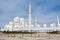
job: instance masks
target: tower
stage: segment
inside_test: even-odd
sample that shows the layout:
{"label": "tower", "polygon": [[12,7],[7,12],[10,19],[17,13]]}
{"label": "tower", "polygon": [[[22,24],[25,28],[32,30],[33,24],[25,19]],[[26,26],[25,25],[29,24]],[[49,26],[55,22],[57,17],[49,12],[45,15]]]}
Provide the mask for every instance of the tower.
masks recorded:
{"label": "tower", "polygon": [[31,3],[29,3],[29,27],[31,27]]}
{"label": "tower", "polygon": [[58,26],[60,26],[60,24],[59,17],[57,15]]}
{"label": "tower", "polygon": [[35,20],[35,27],[37,27],[37,20]]}

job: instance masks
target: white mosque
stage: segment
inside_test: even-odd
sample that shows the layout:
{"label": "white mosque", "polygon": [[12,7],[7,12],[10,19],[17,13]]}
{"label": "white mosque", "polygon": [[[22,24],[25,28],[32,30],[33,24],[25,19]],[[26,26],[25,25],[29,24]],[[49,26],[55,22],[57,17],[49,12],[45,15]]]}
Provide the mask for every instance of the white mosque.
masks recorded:
{"label": "white mosque", "polygon": [[15,17],[11,22],[10,20],[9,24],[5,25],[4,30],[8,31],[6,30],[13,31],[30,31],[28,32],[32,31],[43,32],[54,31],[59,30],[60,32],[60,26],[59,17],[57,15],[57,19],[58,23],[57,26],[58,26],[57,28],[55,23],[50,24],[50,27],[47,27],[47,24],[43,24],[43,27],[40,27],[40,24],[37,23],[37,20],[35,20],[35,25],[33,25],[31,21],[32,21],[32,17],[31,14],[32,16],[31,9],[31,2],[29,5],[29,12],[28,23],[27,21],[26,23],[24,18]]}

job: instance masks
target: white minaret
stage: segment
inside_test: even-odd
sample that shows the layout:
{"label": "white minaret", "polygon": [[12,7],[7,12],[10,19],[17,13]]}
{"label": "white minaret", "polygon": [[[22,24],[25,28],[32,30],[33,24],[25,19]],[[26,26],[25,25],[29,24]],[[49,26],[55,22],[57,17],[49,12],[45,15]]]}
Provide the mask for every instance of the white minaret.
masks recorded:
{"label": "white minaret", "polygon": [[29,3],[29,27],[31,27],[31,3]]}
{"label": "white minaret", "polygon": [[37,27],[37,20],[35,18],[35,27]]}
{"label": "white minaret", "polygon": [[58,26],[60,26],[60,24],[59,17],[57,15]]}

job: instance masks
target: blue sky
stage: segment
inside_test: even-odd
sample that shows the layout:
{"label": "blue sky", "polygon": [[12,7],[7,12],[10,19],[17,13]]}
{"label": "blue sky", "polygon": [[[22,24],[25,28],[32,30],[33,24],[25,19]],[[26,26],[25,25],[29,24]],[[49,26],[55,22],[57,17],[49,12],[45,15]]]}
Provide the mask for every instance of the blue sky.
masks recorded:
{"label": "blue sky", "polygon": [[38,20],[38,23],[41,23],[39,24],[44,23],[50,24],[49,23],[57,22],[56,17],[57,16],[59,16],[60,18],[60,0],[0,0],[0,27],[2,27],[7,24],[9,23],[9,21],[13,20],[16,16],[21,17],[25,17],[23,18],[28,19],[28,10],[29,2],[31,2],[32,6],[32,20],[33,22],[35,18],[36,19]]}

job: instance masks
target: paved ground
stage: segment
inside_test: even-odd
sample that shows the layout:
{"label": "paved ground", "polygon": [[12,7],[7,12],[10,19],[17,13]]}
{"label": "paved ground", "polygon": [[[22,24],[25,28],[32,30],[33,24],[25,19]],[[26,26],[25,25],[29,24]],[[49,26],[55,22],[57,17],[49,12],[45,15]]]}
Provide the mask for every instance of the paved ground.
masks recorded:
{"label": "paved ground", "polygon": [[47,38],[0,38],[0,40],[60,40],[60,38],[49,38],[51,39]]}
{"label": "paved ground", "polygon": [[[39,33],[35,34],[31,34],[33,35],[29,34],[22,34],[24,35],[20,34],[0,34],[0,40],[60,40],[60,34],[48,34]],[[27,39],[27,37],[28,37],[28,38]]]}

